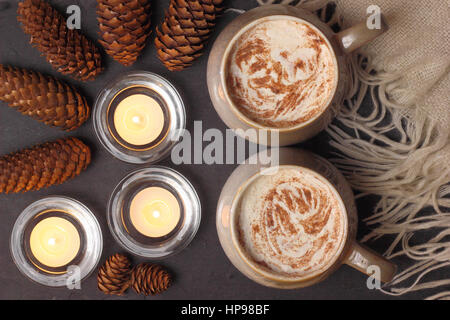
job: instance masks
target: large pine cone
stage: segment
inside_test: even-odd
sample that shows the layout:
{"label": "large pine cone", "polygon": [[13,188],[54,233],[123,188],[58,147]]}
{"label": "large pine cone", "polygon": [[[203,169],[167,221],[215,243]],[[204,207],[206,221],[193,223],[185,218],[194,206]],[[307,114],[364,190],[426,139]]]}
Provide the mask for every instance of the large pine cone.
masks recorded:
{"label": "large pine cone", "polygon": [[30,43],[37,48],[45,55],[47,61],[56,69],[63,74],[70,75],[76,79],[84,81],[88,80],[92,80],[102,71],[101,62],[101,56],[99,50],[94,43],[89,40],[76,29],[71,30],[67,28],[66,20],[59,12],[46,2],[42,0],[25,0],[19,4],[17,20],[22,23],[22,27],[25,33],[31,36]]}
{"label": "large pine cone", "polygon": [[59,139],[54,142],[50,142],[14,153],[0,157],[0,193],[14,193],[39,190],[43,188],[62,183],[80,174],[89,165],[91,158],[91,153],[89,148],[82,142],[75,138]]}
{"label": "large pine cone", "polygon": [[108,258],[104,264],[99,269],[97,280],[99,289],[106,294],[110,294],[121,295],[128,289],[130,285],[131,271],[131,264],[129,259],[125,255],[121,254],[114,254]]}
{"label": "large pine cone", "polygon": [[14,68],[0,65],[0,100],[7,102],[9,106],[17,110],[23,114],[29,116],[50,126],[57,127],[69,131],[73,130],[81,126],[88,118],[90,113],[90,109],[84,97],[79,94],[75,88],[50,76],[45,76],[40,73],[24,69]]}
{"label": "large pine cone", "polygon": [[108,54],[116,60],[126,66],[132,65],[137,59],[146,44],[146,40],[151,33],[150,26],[151,5],[150,0],[97,0],[98,4],[97,9],[97,19],[99,23],[100,33],[101,39],[98,40],[103,46]]}
{"label": "large pine cone", "polygon": [[158,265],[154,264],[145,263],[141,263],[134,268],[132,272],[131,279],[131,285],[136,293],[146,295],[152,295],[160,293],[166,290],[170,286],[171,282],[171,275],[162,267]]}
{"label": "large pine cone", "polygon": [[155,45],[157,49],[157,54],[159,58],[168,69],[172,71],[179,71],[191,65],[195,59],[201,56],[204,48],[206,39],[210,36],[211,32],[215,25],[216,18],[223,8],[221,6],[223,0],[171,0],[163,22],[157,29],[157,36],[155,39]]}

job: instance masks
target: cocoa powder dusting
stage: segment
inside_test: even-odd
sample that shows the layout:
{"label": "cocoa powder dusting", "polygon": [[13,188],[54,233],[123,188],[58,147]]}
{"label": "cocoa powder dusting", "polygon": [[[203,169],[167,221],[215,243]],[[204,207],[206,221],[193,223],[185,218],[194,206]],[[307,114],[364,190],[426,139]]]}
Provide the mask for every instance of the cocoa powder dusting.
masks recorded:
{"label": "cocoa powder dusting", "polygon": [[[327,222],[331,212],[331,208],[330,207],[323,210],[320,215],[316,215],[311,217],[311,218],[306,219],[302,222],[301,223],[306,233],[311,234],[316,234],[320,232],[324,227]],[[328,201],[326,197],[322,196],[321,197],[319,201],[324,202]]]}
{"label": "cocoa powder dusting", "polygon": [[259,58],[258,57],[257,62],[253,63],[250,67],[250,72],[253,74],[261,70],[266,68],[267,66],[267,64],[263,59]]}
{"label": "cocoa powder dusting", "polygon": [[295,69],[304,70],[305,68],[305,62],[302,60],[297,60],[296,64],[295,65]]}
{"label": "cocoa powder dusting", "polygon": [[237,52],[235,58],[235,62],[240,68],[242,72],[242,67],[244,63],[248,62],[252,57],[259,54],[263,56],[267,56],[268,54],[267,48],[266,48],[263,40],[261,39],[256,39],[254,40],[246,43],[240,46],[240,48]]}
{"label": "cocoa powder dusting", "polygon": [[[299,28],[303,28],[308,39],[304,48],[315,52],[311,57],[305,56],[289,63],[292,55],[290,51],[284,50],[277,54],[273,51],[264,35],[268,34],[269,27],[263,23],[255,27],[255,35],[251,30],[243,34],[235,44],[231,53],[228,58],[226,79],[228,91],[233,102],[242,113],[252,120],[266,126],[275,127],[290,127],[309,120],[314,117],[322,111],[334,86],[334,65],[323,65],[319,59],[323,59],[322,54],[323,48],[328,48],[327,57],[331,54],[327,44],[320,34],[307,25],[297,22]],[[237,66],[242,74],[238,76],[230,66]]]}
{"label": "cocoa powder dusting", "polygon": [[[318,188],[304,183],[301,178],[293,177],[278,180],[276,184],[270,188],[263,198],[262,207],[256,210],[261,211],[261,217],[253,222],[251,226],[251,238],[256,251],[262,255],[267,256],[271,263],[264,262],[259,259],[255,262],[267,269],[272,269],[271,265],[288,265],[294,270],[308,271],[313,269],[315,264],[326,263],[336,250],[341,232],[341,226],[340,217],[335,215],[339,204],[329,190]],[[301,256],[285,255],[285,250],[292,252],[300,252],[303,248],[307,249]],[[308,247],[304,247],[309,236],[314,239]],[[332,228],[325,228],[332,218]],[[290,276],[297,276],[297,273],[289,273]],[[321,252],[319,257],[316,255]]]}

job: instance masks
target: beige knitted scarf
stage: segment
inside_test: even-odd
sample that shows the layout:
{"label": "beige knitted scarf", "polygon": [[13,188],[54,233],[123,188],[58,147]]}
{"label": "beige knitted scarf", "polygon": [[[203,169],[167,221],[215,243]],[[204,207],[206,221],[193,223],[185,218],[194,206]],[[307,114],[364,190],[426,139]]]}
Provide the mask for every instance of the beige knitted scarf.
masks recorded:
{"label": "beige knitted scarf", "polygon": [[[367,241],[388,235],[395,238],[385,254],[388,258],[405,257],[410,261],[409,266],[400,271],[392,282],[381,289],[385,294],[399,295],[418,290],[441,288],[439,293],[432,295],[428,299],[450,299],[450,279],[441,279],[437,270],[450,266],[450,106],[449,102],[450,80],[450,55],[449,0],[334,0],[335,7],[333,16],[327,18],[325,9],[331,0],[258,0],[259,4],[279,3],[295,5],[314,11],[331,25],[337,23],[345,28],[363,20],[369,15],[365,12],[371,4],[378,5],[388,22],[390,30],[349,58],[352,74],[352,82],[341,111],[336,120],[327,130],[331,138],[331,146],[338,150],[336,159],[331,159],[344,174],[361,197],[377,195],[380,199],[373,213],[366,221],[374,230],[362,240]],[[361,110],[361,104],[368,91],[372,101],[372,110]]]}

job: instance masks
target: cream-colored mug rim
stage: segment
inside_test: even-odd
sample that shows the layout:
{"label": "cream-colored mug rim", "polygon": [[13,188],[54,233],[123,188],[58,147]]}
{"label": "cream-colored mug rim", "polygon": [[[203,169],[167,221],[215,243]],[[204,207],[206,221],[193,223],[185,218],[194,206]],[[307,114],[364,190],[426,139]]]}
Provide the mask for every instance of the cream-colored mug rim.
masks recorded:
{"label": "cream-colored mug rim", "polygon": [[[305,167],[297,165],[278,165],[280,166],[266,168],[256,173],[247,179],[238,189],[232,201],[230,212],[230,233],[232,242],[240,257],[251,269],[265,278],[273,281],[289,283],[293,283],[304,282],[318,277],[333,267],[338,260],[342,255],[348,236],[348,214],[345,205],[341,196],[332,183],[322,175],[315,171]],[[277,171],[280,168],[299,168],[316,176],[330,188],[338,201],[344,217],[344,227],[343,225],[344,234],[342,235],[341,242],[335,255],[325,267],[315,272],[304,277],[292,277],[274,276],[275,272],[268,272],[259,267],[247,257],[237,239],[236,222],[236,215],[237,217],[236,207],[240,201],[245,190],[258,178],[263,174],[271,174],[267,172],[271,170]]]}
{"label": "cream-colored mug rim", "polygon": [[[223,85],[224,95],[233,113],[242,121],[251,127],[258,129],[275,131],[280,132],[287,132],[294,131],[306,126],[315,121],[328,109],[334,100],[338,85],[339,80],[339,66],[335,50],[327,36],[317,27],[312,23],[304,19],[288,14],[277,14],[275,15],[270,15],[259,18],[247,24],[236,33],[229,42],[225,50],[221,61],[220,72],[221,81]],[[241,35],[247,31],[256,24],[261,23],[261,20],[269,20],[271,19],[286,19],[298,21],[306,24],[313,29],[323,37],[332,53],[334,65],[336,69],[333,90],[328,99],[323,110],[310,119],[294,126],[282,128],[273,127],[261,125],[261,124],[249,118],[241,112],[239,110],[233,102],[230,97],[226,83],[226,69],[228,62],[228,58],[231,50],[236,41],[241,37]]]}

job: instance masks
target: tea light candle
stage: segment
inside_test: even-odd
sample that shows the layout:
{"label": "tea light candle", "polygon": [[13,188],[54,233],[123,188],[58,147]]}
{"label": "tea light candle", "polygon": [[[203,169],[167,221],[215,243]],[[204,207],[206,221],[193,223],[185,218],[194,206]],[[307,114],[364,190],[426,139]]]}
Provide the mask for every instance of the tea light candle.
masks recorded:
{"label": "tea light candle", "polygon": [[80,249],[80,236],[75,226],[69,220],[59,217],[49,217],[38,222],[31,232],[30,239],[30,248],[32,253],[39,262],[46,266],[55,268],[67,265],[76,257]]}
{"label": "tea light candle", "polygon": [[165,121],[165,117],[162,109],[158,102],[150,96],[142,94],[133,94],[120,101],[114,113],[114,123],[115,129],[120,137],[129,144],[138,146],[150,144],[159,137],[163,130]]}
{"label": "tea light candle", "polygon": [[163,258],[174,254],[185,248],[192,240],[199,227],[201,216],[201,205],[196,191],[187,179],[175,170],[160,166],[151,166],[132,172],[124,177],[114,190],[108,204],[107,215],[108,225],[115,240],[125,249],[139,256],[150,258]]}
{"label": "tea light candle", "polygon": [[[13,260],[19,270],[26,276],[36,282],[50,287],[65,287],[70,282],[83,280],[95,269],[101,255],[103,244],[100,226],[94,214],[83,204],[75,199],[59,196],[51,196],[39,200],[26,207],[18,217],[15,223],[11,234],[10,249]],[[72,266],[78,266],[75,270]],[[78,275],[75,280],[74,275]]]}
{"label": "tea light candle", "polygon": [[181,138],[186,124],[186,113],[181,95],[169,81],[156,74],[144,71],[135,71],[123,75],[111,82],[101,90],[96,100],[93,110],[93,120],[95,132],[100,142],[112,155],[121,160],[129,163],[144,164],[155,163],[167,156],[168,153]]}
{"label": "tea light candle", "polygon": [[137,231],[148,237],[156,238],[166,236],[175,229],[180,220],[181,214],[180,206],[177,199],[171,192],[164,188],[158,187],[149,187],[143,190],[142,190],[131,200],[130,209],[130,218],[131,222]]}

